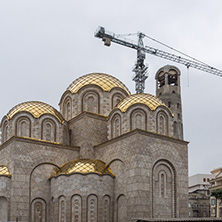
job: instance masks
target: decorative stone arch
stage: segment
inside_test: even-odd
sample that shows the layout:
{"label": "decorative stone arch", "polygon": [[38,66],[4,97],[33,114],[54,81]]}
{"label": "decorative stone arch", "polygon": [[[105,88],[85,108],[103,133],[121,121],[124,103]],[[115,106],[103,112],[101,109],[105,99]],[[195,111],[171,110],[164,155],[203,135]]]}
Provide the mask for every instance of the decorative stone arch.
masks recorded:
{"label": "decorative stone arch", "polygon": [[120,159],[116,158],[112,160],[108,163],[107,168],[111,166],[111,164],[112,164],[117,161],[122,162],[120,163],[124,164],[125,167],[125,163]]}
{"label": "decorative stone arch", "polygon": [[31,213],[32,217],[31,215],[32,220],[30,221],[35,222],[46,222],[47,220],[47,205],[46,201],[42,198],[36,198],[32,201],[31,206]]}
{"label": "decorative stone arch", "polygon": [[39,166],[46,165],[51,165],[59,169],[61,168],[57,165],[53,163],[48,162],[44,162],[39,164],[38,164],[34,167],[30,173],[29,180],[29,219],[31,222],[32,218],[32,212],[31,214],[32,210],[31,212],[32,206],[31,208],[32,204],[33,203],[31,202],[36,199],[35,197],[32,201],[32,195],[31,196],[32,192],[31,187],[32,187],[32,183],[31,181],[33,180],[31,180],[33,173],[37,167],[38,168]]}
{"label": "decorative stone arch", "polygon": [[4,196],[0,196],[0,221],[8,221],[9,219],[9,203],[8,199]]}
{"label": "decorative stone arch", "polygon": [[132,110],[130,114],[130,130],[135,130],[133,129],[139,128],[137,129],[147,130],[147,114],[144,110],[140,108],[135,108],[137,109]]}
{"label": "decorative stone arch", "polygon": [[64,100],[63,105],[63,115],[64,117],[67,121],[71,119],[72,117],[72,99],[69,94]]}
{"label": "decorative stone arch", "polygon": [[117,211],[116,218],[117,216],[116,221],[119,222],[125,222],[129,221],[127,219],[127,200],[125,195],[123,194],[121,194],[117,197],[116,202],[117,209],[116,213]]}
{"label": "decorative stone arch", "polygon": [[116,113],[116,115],[115,113],[111,119],[111,138],[114,138],[120,136],[122,131],[121,115],[118,113]]}
{"label": "decorative stone arch", "polygon": [[57,131],[57,127],[55,121],[50,118],[46,118],[42,120],[41,125],[41,139],[44,140],[54,142],[58,141],[57,140],[57,135],[56,137]]}
{"label": "decorative stone arch", "polygon": [[86,111],[88,112],[100,114],[100,97],[99,93],[94,90],[87,90],[82,96],[81,102],[82,100],[82,107],[81,105],[82,109],[81,112]]}
{"label": "decorative stone arch", "polygon": [[[177,180],[175,167],[173,165],[170,161],[164,159],[160,159],[153,165],[152,172],[152,217],[155,218],[176,218],[177,214]],[[162,174],[164,177],[162,182],[161,178]],[[161,194],[162,190],[165,193]],[[164,185],[166,187],[161,187]]]}
{"label": "decorative stone arch", "polygon": [[71,198],[71,221],[74,222],[81,222],[82,220],[82,209],[83,211],[82,202],[82,196],[78,194],[74,194]]}
{"label": "decorative stone arch", "polygon": [[165,111],[163,110],[161,110],[157,112],[156,117],[156,132],[159,134],[167,136],[169,135],[169,118]]}
{"label": "decorative stone arch", "polygon": [[98,196],[95,194],[90,194],[87,198],[87,222],[97,222],[99,217],[98,212]]}
{"label": "decorative stone arch", "polygon": [[20,116],[16,119],[15,124],[15,134],[16,136],[25,137],[31,137],[31,129],[32,129],[31,125],[31,121],[29,117],[25,116]]}

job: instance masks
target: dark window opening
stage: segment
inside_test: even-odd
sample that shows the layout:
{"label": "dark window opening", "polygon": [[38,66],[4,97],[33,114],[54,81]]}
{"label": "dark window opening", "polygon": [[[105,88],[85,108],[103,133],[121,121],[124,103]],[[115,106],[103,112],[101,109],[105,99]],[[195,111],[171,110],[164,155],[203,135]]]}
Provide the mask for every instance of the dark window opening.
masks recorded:
{"label": "dark window opening", "polygon": [[170,70],[168,76],[168,84],[171,85],[176,85],[174,86],[178,85],[178,76],[175,70]]}
{"label": "dark window opening", "polygon": [[165,76],[163,72],[161,72],[158,77],[158,86],[159,88],[163,86],[164,84],[165,86]]}

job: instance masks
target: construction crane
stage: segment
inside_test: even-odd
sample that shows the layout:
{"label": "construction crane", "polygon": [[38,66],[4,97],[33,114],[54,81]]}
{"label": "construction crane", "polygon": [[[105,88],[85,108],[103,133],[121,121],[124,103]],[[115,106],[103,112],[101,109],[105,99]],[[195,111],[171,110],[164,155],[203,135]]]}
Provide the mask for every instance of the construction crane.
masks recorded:
{"label": "construction crane", "polygon": [[[145,88],[145,81],[147,78],[147,71],[148,67],[144,64],[146,53],[153,55],[179,63],[184,65],[188,68],[192,67],[202,71],[206,72],[222,77],[222,71],[206,64],[195,59],[191,57],[188,57],[191,59],[184,58],[180,56],[176,55],[157,49],[153,48],[149,46],[144,46],[143,41],[143,39],[146,35],[140,32],[138,32],[138,42],[136,42],[129,40],[121,38],[121,36],[108,31],[106,31],[104,27],[99,27],[95,33],[95,37],[101,38],[106,46],[110,46],[112,41],[113,42],[130,48],[137,50],[137,60],[133,70],[135,73],[133,80],[136,84],[136,93],[143,93]],[[183,54],[187,56],[186,54],[182,53]]]}

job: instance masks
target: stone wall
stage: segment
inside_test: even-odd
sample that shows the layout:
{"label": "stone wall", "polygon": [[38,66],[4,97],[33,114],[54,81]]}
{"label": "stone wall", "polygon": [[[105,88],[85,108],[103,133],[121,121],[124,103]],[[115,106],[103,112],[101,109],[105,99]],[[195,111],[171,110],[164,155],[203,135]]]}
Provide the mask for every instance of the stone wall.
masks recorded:
{"label": "stone wall", "polygon": [[80,154],[81,158],[90,158],[94,159],[95,158],[94,154],[94,150],[93,146],[97,145],[106,141],[107,141],[107,126],[106,117],[93,114],[93,113],[84,112],[75,118],[69,123],[69,127],[71,131],[71,145],[81,147]]}
{"label": "stone wall", "polygon": [[98,221],[109,222],[113,221],[113,192],[114,180],[112,176],[108,175],[101,175],[94,173],[89,173],[85,175],[78,173],[74,173],[70,175],[59,175],[56,177],[51,178],[51,197],[53,201],[53,210],[52,215],[54,215],[51,221],[58,222],[73,221],[77,222],[94,221]]}
{"label": "stone wall", "polygon": [[[156,216],[161,217],[168,215],[168,217],[184,217],[188,216],[187,205],[188,207],[188,170],[187,143],[179,140],[140,130],[135,130],[131,132],[95,147],[95,151],[96,159],[100,159],[109,164],[114,174],[120,172],[122,173],[115,178],[121,181],[120,186],[115,186],[115,196],[114,200],[117,202],[118,198],[117,194],[122,194],[126,196],[127,212],[128,219],[133,218],[147,218]],[[165,183],[163,180],[163,189],[165,193],[161,198],[161,183],[157,175],[161,175],[161,172],[165,172]],[[123,164],[124,170],[118,169],[112,169],[112,163],[115,161],[121,161]],[[168,205],[165,212],[159,207],[159,203]]]}
{"label": "stone wall", "polygon": [[[54,167],[55,166],[60,166],[70,161],[79,157],[79,147],[68,147],[54,143],[40,141],[26,138],[13,137],[1,146],[0,155],[0,162],[8,166],[10,173],[12,174],[10,186],[10,220],[16,220],[17,216],[20,221],[28,221],[31,214],[31,207],[30,203],[41,193],[39,189],[45,190],[45,194],[40,195],[41,200],[47,203],[47,200],[49,193],[47,195],[47,186],[41,187],[41,183],[47,183],[46,178],[48,181],[48,175],[53,172]],[[37,168],[42,165],[52,165],[52,167],[40,167],[38,170]],[[3,159],[7,152],[7,160]],[[45,174],[41,174],[44,172],[43,168],[45,168]],[[34,182],[39,185],[36,187]],[[7,150],[5,149],[7,146]]]}

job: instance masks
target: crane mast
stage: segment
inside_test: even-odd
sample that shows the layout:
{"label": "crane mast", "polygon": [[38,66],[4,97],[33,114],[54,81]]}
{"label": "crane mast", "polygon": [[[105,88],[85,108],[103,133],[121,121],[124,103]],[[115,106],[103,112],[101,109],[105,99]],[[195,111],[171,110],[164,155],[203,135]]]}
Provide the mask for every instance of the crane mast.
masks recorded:
{"label": "crane mast", "polygon": [[185,65],[188,69],[190,67],[206,72],[222,77],[222,71],[206,64],[201,62],[198,62],[193,59],[189,59],[170,53],[157,49],[153,48],[149,46],[144,46],[143,42],[144,34],[140,32],[138,34],[138,43],[135,42],[131,40],[125,39],[123,39],[117,35],[111,32],[107,31],[106,31],[104,27],[99,27],[95,33],[95,37],[101,38],[106,46],[110,46],[112,41],[113,42],[130,48],[137,50],[137,60],[135,65],[133,69],[133,72],[135,72],[133,79],[136,83],[136,93],[143,93],[145,88],[145,81],[147,78],[147,70],[148,68],[144,63],[146,53],[160,57],[171,61]]}

